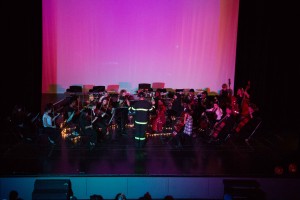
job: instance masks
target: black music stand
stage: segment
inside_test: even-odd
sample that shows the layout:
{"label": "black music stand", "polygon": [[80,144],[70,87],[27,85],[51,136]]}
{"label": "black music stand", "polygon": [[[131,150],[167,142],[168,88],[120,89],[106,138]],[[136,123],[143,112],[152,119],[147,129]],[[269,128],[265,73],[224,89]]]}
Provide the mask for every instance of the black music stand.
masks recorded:
{"label": "black music stand", "polygon": [[98,93],[106,91],[105,90],[105,86],[93,86],[93,88],[88,91],[92,93]]}
{"label": "black music stand", "polygon": [[122,133],[122,135],[127,135],[123,132],[126,130],[122,130],[122,128],[126,129],[126,125],[128,121],[128,107],[119,107],[117,108],[116,108],[114,113],[114,117],[118,125],[120,126],[119,129],[121,129]]}

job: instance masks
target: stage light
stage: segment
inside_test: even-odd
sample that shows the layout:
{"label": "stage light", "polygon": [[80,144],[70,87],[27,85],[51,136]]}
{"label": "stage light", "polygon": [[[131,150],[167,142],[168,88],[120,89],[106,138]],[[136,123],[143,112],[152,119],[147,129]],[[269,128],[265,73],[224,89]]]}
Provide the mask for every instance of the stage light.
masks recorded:
{"label": "stage light", "polygon": [[284,172],[284,170],[282,166],[276,166],[274,169],[274,173],[277,175],[282,175]]}
{"label": "stage light", "polygon": [[290,163],[288,167],[289,172],[294,174],[295,173],[297,172],[297,165],[294,163]]}

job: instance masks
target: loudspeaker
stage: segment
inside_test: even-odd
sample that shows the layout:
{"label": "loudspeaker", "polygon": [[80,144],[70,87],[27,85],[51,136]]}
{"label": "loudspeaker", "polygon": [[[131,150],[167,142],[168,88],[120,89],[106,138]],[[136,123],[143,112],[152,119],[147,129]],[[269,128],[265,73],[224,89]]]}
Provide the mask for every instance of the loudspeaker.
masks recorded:
{"label": "loudspeaker", "polygon": [[225,179],[223,180],[224,188],[224,197],[225,195],[229,195],[233,198],[231,199],[265,199],[263,191],[260,188],[260,187],[259,183],[255,180],[239,180],[229,179]]}
{"label": "loudspeaker", "polygon": [[166,93],[168,91],[164,88],[160,88],[156,90],[159,92]]}
{"label": "loudspeaker", "polygon": [[176,89],[175,92],[178,93],[183,92],[185,90],[183,89]]}
{"label": "loudspeaker", "polygon": [[76,85],[71,85],[69,89],[67,89],[67,92],[80,92],[78,93],[82,92],[82,86]]}
{"label": "loudspeaker", "polygon": [[59,200],[57,199],[64,200],[69,200],[72,195],[73,197],[73,194],[71,186],[71,181],[68,179],[39,179],[35,181],[34,186],[34,190],[32,193],[32,199],[35,200],[42,200],[46,199],[50,200]]}
{"label": "loudspeaker", "polygon": [[145,89],[143,90],[147,89],[150,89],[151,88],[151,84],[147,83],[140,83],[138,89]]}
{"label": "loudspeaker", "polygon": [[90,90],[88,91],[91,92],[104,92],[105,90],[105,86],[92,86],[94,87]]}

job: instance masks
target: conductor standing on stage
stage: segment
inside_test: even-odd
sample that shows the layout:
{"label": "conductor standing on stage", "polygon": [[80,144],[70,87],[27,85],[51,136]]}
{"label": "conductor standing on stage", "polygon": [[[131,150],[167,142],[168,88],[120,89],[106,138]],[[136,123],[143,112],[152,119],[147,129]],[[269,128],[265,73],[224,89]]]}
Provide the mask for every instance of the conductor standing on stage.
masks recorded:
{"label": "conductor standing on stage", "polygon": [[135,113],[134,117],[135,137],[135,145],[137,148],[141,148],[144,147],[145,143],[146,136],[145,136],[148,123],[149,119],[149,112],[151,112],[155,107],[155,103],[154,99],[151,103],[145,99],[145,93],[143,92],[139,92],[138,94],[139,100],[129,107],[129,111],[133,112]]}

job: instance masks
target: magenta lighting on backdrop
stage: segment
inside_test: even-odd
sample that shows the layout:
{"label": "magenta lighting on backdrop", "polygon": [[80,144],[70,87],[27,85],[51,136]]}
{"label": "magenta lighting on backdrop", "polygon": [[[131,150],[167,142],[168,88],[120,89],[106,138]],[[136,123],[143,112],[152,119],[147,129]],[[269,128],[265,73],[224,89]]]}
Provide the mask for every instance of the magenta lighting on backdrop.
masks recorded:
{"label": "magenta lighting on backdrop", "polygon": [[211,91],[220,91],[222,83],[228,83],[228,79],[234,80],[235,68],[237,33],[239,0],[108,0],[43,0],[43,40],[42,93],[63,93],[72,85],[103,85],[120,84],[120,89],[125,88],[134,93],[140,83],[164,82],[166,88],[181,89],[191,88],[196,89],[210,88]]}

